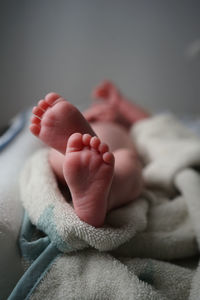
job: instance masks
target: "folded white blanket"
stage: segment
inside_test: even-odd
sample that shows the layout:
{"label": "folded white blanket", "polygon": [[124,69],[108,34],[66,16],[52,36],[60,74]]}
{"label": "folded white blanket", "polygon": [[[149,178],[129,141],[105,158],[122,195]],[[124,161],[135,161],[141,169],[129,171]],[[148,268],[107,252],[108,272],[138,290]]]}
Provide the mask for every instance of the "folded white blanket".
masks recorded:
{"label": "folded white blanket", "polygon": [[145,181],[148,186],[153,186],[165,189],[169,191],[174,189],[174,179],[176,174],[181,170],[190,167],[200,165],[199,158],[200,160],[200,142],[199,137],[183,126],[176,118],[169,114],[163,114],[146,121],[140,122],[133,127],[132,132],[133,138],[137,146],[138,150],[146,165],[143,173]]}
{"label": "folded white blanket", "polygon": [[[31,292],[31,299],[189,299],[198,299],[200,294],[198,283],[200,276],[200,272],[196,265],[191,265],[187,258],[198,256],[200,244],[199,208],[200,190],[200,175],[194,168],[200,167],[200,139],[184,127],[172,115],[161,115],[137,123],[132,129],[131,133],[145,165],[143,173],[147,189],[137,201],[126,206],[113,211],[107,216],[105,225],[101,228],[95,228],[79,220],[70,204],[66,202],[58,188],[55,178],[48,163],[47,152],[43,151],[35,154],[27,163],[23,171],[20,184],[21,199],[32,223],[48,235],[52,243],[61,253],[39,279]],[[177,259],[181,260],[185,267],[178,266]]]}

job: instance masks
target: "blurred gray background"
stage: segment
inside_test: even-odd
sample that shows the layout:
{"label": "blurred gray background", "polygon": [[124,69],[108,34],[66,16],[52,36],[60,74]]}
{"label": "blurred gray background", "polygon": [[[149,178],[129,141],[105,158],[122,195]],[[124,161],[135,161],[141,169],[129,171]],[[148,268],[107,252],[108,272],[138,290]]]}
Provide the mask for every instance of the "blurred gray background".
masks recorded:
{"label": "blurred gray background", "polygon": [[90,90],[105,78],[112,79],[130,99],[134,100],[153,112],[169,110],[179,114],[189,113],[194,115],[200,113],[200,0],[182,0],[129,0],[33,0],[0,0],[1,56],[1,93],[0,126],[4,124],[17,113],[23,109],[28,108],[50,91],[56,91],[78,106],[83,109],[90,105]]}

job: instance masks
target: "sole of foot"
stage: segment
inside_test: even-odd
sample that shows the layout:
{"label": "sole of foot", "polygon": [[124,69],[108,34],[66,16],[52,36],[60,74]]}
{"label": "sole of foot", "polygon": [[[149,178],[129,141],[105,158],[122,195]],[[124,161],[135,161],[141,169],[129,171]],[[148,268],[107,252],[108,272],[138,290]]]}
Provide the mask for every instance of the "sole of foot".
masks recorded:
{"label": "sole of foot", "polygon": [[32,111],[34,116],[31,118],[30,131],[47,145],[64,154],[66,150],[66,144],[68,139],[71,134],[75,132],[86,133],[93,135],[95,134],[89,124],[77,108],[63,98],[59,95],[55,93],[48,93],[46,97],[38,102],[37,106],[34,107]]}
{"label": "sole of foot", "polygon": [[89,134],[74,133],[69,137],[63,166],[63,173],[67,184],[70,190],[75,211],[79,218],[83,221],[93,226],[98,227],[103,225],[107,211],[109,194],[113,176],[114,168],[114,156],[109,150],[107,145],[101,142],[97,136],[93,137]]}

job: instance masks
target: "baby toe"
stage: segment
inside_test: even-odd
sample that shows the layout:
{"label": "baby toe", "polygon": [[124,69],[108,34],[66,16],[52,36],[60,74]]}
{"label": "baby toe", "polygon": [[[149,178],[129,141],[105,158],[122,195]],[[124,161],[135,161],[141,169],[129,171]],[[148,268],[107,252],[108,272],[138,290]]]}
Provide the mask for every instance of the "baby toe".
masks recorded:
{"label": "baby toe", "polygon": [[83,143],[85,146],[89,146],[90,145],[90,141],[92,137],[91,136],[90,134],[83,134],[82,139]]}
{"label": "baby toe", "polygon": [[79,151],[83,149],[84,145],[82,141],[82,134],[80,133],[73,133],[69,138],[67,144],[67,153],[72,152]]}
{"label": "baby toe", "polygon": [[45,97],[45,99],[49,106],[50,105],[51,106],[52,105],[60,98],[62,97],[58,94],[53,92],[50,93],[48,93]]}
{"label": "baby toe", "polygon": [[97,137],[95,136],[91,138],[90,142],[90,146],[96,150],[98,150],[98,148],[100,144],[100,139]]}
{"label": "baby toe", "polygon": [[114,165],[114,156],[111,152],[107,152],[105,153],[104,153],[102,157],[103,157],[104,162],[108,164]]}

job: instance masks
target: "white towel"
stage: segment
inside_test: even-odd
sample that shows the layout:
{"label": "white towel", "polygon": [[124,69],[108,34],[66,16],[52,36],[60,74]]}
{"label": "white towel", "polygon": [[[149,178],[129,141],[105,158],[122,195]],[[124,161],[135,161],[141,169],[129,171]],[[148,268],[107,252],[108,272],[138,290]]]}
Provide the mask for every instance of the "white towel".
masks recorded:
{"label": "white towel", "polygon": [[[41,151],[35,154],[27,163],[23,171],[20,184],[21,198],[24,206],[28,213],[32,223],[47,234],[59,250],[63,252],[63,256],[56,260],[35,289],[31,299],[59,299],[130,299],[189,299],[195,300],[199,298],[200,290],[198,283],[200,272],[194,261],[193,268],[188,260],[189,257],[195,257],[199,252],[200,232],[199,223],[200,175],[193,167],[200,167],[200,141],[198,137],[183,126],[172,115],[162,115],[136,123],[131,132],[139,152],[145,164],[143,173],[146,185],[146,189],[140,199],[126,206],[113,211],[107,216],[105,225],[101,228],[95,228],[79,220],[74,211],[72,206],[66,202],[60,192],[48,162],[47,151]],[[185,267],[178,266],[178,260],[183,263]],[[165,262],[170,259],[171,263]]]}

